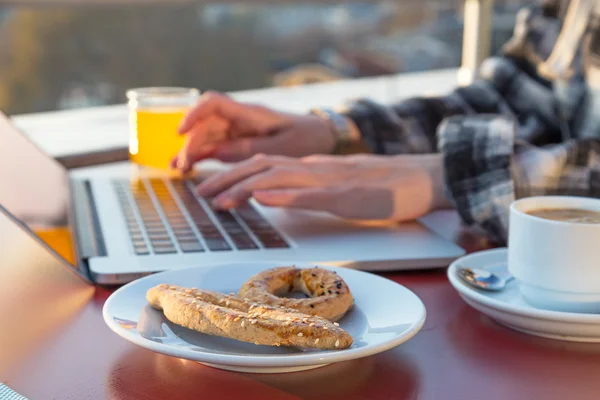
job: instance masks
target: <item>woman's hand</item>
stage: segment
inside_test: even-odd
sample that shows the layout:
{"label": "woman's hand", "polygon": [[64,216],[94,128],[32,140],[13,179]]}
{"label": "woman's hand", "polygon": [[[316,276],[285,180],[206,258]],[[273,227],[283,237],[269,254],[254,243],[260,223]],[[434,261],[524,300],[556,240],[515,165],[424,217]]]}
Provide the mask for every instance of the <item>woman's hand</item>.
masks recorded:
{"label": "woman's hand", "polygon": [[234,208],[251,197],[266,206],[297,208],[325,211],[344,218],[353,219],[402,221],[416,219],[434,210],[451,206],[445,197],[443,181],[443,166],[441,156],[437,154],[422,155],[380,156],[367,155],[349,156],[313,156],[300,159],[277,156],[258,155],[225,172],[212,176],[197,187],[199,194],[213,199],[214,206],[225,209]]}
{"label": "woman's hand", "polygon": [[335,145],[335,137],[330,125],[322,118],[312,115],[297,115],[281,113],[261,106],[242,104],[222,94],[207,91],[183,120],[179,130],[181,134],[186,134],[186,142],[178,155],[172,161],[171,166],[185,172],[189,171],[196,162],[208,158],[215,158],[222,161],[240,161],[259,153],[270,154],[277,154],[296,157],[318,154],[330,153]]}

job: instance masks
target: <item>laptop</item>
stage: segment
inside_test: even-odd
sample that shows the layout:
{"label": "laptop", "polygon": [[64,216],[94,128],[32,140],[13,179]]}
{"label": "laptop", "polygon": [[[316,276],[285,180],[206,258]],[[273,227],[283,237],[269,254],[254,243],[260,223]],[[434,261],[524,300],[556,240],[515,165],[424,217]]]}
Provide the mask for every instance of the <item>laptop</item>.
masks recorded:
{"label": "laptop", "polygon": [[[194,193],[196,184],[224,166],[220,164],[203,163],[194,175],[183,177],[174,172],[142,168],[129,163],[120,163],[67,171],[62,165],[46,154],[17,129],[5,115],[0,113],[0,204],[7,213],[27,227],[63,224],[69,226],[75,247],[77,264],[73,267],[97,284],[122,284],[149,274],[169,269],[237,262],[315,263],[350,267],[370,271],[400,270],[443,267],[464,254],[463,249],[431,231],[419,222],[399,224],[361,223],[343,220],[325,213],[264,207],[251,200],[235,210],[217,211],[211,208],[210,202]],[[8,245],[2,240],[0,246]]]}

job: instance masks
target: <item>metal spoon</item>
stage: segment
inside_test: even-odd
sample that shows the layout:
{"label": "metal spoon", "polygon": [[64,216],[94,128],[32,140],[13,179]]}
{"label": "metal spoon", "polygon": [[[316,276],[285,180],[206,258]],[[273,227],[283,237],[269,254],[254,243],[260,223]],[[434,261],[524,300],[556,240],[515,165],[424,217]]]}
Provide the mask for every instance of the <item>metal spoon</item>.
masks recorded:
{"label": "metal spoon", "polygon": [[499,291],[503,289],[509,281],[513,279],[513,276],[502,277],[489,271],[483,269],[460,267],[458,269],[458,274],[461,279],[470,285],[482,289],[492,291]]}

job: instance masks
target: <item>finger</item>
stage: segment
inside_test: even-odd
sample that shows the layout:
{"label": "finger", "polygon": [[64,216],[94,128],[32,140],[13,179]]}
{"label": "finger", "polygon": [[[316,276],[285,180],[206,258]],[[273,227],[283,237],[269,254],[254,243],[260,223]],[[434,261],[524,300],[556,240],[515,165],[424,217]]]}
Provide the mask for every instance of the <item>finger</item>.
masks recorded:
{"label": "finger", "polygon": [[330,187],[324,188],[312,188],[303,188],[264,190],[258,190],[254,191],[253,196],[256,201],[265,206],[303,209],[329,212],[335,214],[335,206],[337,202],[343,194],[339,188],[334,188]]}
{"label": "finger", "polygon": [[218,115],[225,116],[234,114],[239,111],[243,106],[224,94],[215,92],[207,92],[202,95],[197,103],[186,115],[181,122],[177,132],[181,133],[185,133],[191,130],[195,124],[210,116],[217,114]]}
{"label": "finger", "polygon": [[208,144],[197,150],[193,152],[188,154],[186,158],[182,158],[179,154],[171,160],[171,167],[179,170],[183,173],[186,173],[192,170],[195,163],[205,159],[214,158],[215,148],[216,150],[216,145],[212,144]]}
{"label": "finger", "polygon": [[184,171],[190,170],[194,163],[206,157],[215,151],[216,147],[215,143],[226,139],[229,126],[229,122],[222,118],[215,116],[211,116],[203,122],[196,124],[186,137],[184,144],[178,155],[176,167]]}
{"label": "finger", "polygon": [[270,168],[275,165],[289,165],[298,164],[299,160],[278,156],[271,156],[257,155],[229,170],[212,176],[200,184],[197,188],[198,194],[207,197],[212,197],[222,192],[237,183]]}
{"label": "finger", "polygon": [[341,164],[348,163],[348,156],[324,155],[314,155],[308,156],[301,158],[302,162],[309,164]]}
{"label": "finger", "polygon": [[257,190],[285,188],[299,188],[319,186],[318,174],[308,170],[300,168],[296,167],[275,167],[253,176],[234,185],[230,188],[217,196],[213,201],[213,205],[219,208],[227,209],[236,207],[240,205],[251,197],[253,192]]}

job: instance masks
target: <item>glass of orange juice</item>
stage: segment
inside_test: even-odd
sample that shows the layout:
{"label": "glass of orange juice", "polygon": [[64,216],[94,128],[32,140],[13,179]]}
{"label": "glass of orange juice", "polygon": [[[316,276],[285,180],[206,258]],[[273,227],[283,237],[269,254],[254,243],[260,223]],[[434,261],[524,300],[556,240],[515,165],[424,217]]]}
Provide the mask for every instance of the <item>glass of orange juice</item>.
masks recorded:
{"label": "glass of orange juice", "polygon": [[130,133],[129,148],[130,161],[139,165],[163,169],[169,168],[171,159],[178,153],[185,141],[185,136],[177,133],[178,127],[182,119],[188,111],[198,100],[200,93],[197,89],[191,88],[169,87],[150,87],[132,89],[127,91],[129,110]]}

